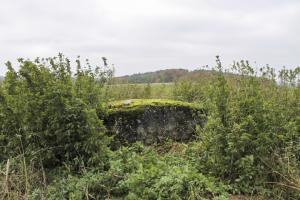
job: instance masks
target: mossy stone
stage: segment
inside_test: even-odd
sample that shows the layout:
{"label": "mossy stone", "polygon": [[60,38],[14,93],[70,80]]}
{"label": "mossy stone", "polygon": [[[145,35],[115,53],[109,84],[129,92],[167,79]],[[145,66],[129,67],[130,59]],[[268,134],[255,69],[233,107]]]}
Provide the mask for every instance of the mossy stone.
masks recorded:
{"label": "mossy stone", "polygon": [[104,119],[104,124],[106,125],[109,134],[114,136],[114,144],[127,144],[140,141],[147,145],[158,143],[171,139],[172,140],[180,142],[186,142],[194,139],[195,135],[196,125],[203,126],[206,120],[206,112],[201,105],[197,104],[171,100],[159,99],[134,99],[130,100],[111,102],[108,106],[108,110]]}

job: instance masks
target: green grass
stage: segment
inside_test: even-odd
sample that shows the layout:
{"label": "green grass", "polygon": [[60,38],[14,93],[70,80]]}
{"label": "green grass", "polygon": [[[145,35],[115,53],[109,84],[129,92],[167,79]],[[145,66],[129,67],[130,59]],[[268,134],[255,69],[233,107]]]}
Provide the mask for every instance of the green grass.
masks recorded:
{"label": "green grass", "polygon": [[106,92],[106,98],[111,101],[117,100],[134,99],[148,98],[159,99],[172,99],[173,95],[174,83],[153,83],[151,84],[150,85],[150,91],[147,91],[147,88],[148,84],[125,84],[107,85],[104,89]]}

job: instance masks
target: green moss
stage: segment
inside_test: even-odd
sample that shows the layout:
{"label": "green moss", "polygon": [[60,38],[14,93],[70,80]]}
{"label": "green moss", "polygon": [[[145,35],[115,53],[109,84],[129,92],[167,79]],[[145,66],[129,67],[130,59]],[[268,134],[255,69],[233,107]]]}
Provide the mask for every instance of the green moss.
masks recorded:
{"label": "green moss", "polygon": [[201,110],[203,110],[203,106],[199,104],[185,102],[172,100],[164,99],[131,99],[129,100],[115,101],[110,103],[109,105],[108,114],[110,114],[120,112],[129,112],[136,113],[143,112],[146,107],[183,107],[188,108],[194,111]]}

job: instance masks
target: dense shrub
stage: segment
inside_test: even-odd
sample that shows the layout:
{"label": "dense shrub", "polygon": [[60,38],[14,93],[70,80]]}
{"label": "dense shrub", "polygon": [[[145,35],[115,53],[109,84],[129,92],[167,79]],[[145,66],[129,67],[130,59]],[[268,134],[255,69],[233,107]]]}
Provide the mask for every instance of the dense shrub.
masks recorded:
{"label": "dense shrub", "polygon": [[[49,186],[49,199],[84,199],[88,197],[98,199],[187,199],[227,199],[226,187],[220,183],[216,182],[215,179],[206,177],[197,171],[188,161],[176,156],[169,154],[161,156],[149,148],[144,148],[138,144],[131,147],[124,147],[118,150],[111,159],[110,163],[111,167],[110,170],[104,173],[88,172],[80,176],[69,176],[58,181]],[[38,196],[38,191],[34,194]]]}
{"label": "dense shrub", "polygon": [[0,155],[1,161],[22,154],[29,159],[38,158],[42,160],[43,164],[47,167],[52,167],[70,162],[74,163],[75,158],[85,163],[95,163],[104,167],[107,159],[107,148],[108,138],[104,134],[104,127],[97,116],[93,106],[96,102],[100,103],[98,89],[101,85],[97,81],[106,77],[102,75],[99,77],[89,69],[81,69],[79,61],[76,75],[72,76],[70,61],[61,55],[57,58],[51,58],[44,60],[38,59],[34,61],[19,59],[20,68],[16,72],[11,64],[7,62],[8,72],[1,88],[0,123],[0,144],[1,151]]}
{"label": "dense shrub", "polygon": [[204,102],[206,99],[205,89],[206,90],[208,89],[200,82],[184,80],[181,81],[177,82],[176,82],[173,89],[173,95],[174,99],[191,102]]}
{"label": "dense shrub", "polygon": [[[299,139],[300,135],[298,122],[299,114],[299,97],[295,93],[299,90],[299,86],[291,88],[283,88],[275,83],[272,72],[269,68],[262,69],[264,77],[257,77],[253,70],[247,62],[238,63],[235,67],[242,77],[238,82],[239,84],[232,86],[227,82],[222,71],[221,62],[217,60],[219,75],[218,80],[214,86],[210,96],[211,100],[209,105],[210,115],[207,125],[201,130],[202,138],[203,152],[200,159],[202,170],[208,173],[227,181],[234,188],[232,192],[245,194],[258,193],[265,193],[276,184],[281,182],[287,174],[281,170],[288,164],[279,162],[285,155],[287,148],[291,155],[299,156]],[[294,189],[292,186],[278,189],[283,198],[291,197],[290,190],[298,197]],[[282,98],[278,98],[278,94],[283,94],[286,93],[288,101],[283,105]],[[296,158],[293,164],[297,166],[300,160]],[[272,190],[271,194],[275,196],[276,190]],[[268,74],[271,79],[265,79]],[[287,189],[287,194],[282,192]]]}

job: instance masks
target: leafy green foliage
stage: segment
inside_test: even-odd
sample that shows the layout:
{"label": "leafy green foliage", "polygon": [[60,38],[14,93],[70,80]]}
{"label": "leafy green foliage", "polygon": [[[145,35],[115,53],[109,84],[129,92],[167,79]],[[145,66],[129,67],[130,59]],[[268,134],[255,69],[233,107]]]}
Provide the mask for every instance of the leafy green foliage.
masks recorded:
{"label": "leafy green foliage", "polygon": [[193,81],[183,80],[184,81],[176,82],[173,89],[173,97],[178,100],[190,102],[204,102],[205,100],[205,89],[207,88],[204,88],[202,83]]}
{"label": "leafy green foliage", "polygon": [[106,160],[108,139],[104,134],[104,127],[99,119],[93,106],[96,102],[100,103],[98,86],[99,87],[97,74],[87,70],[82,70],[78,68],[76,76],[72,77],[70,61],[60,54],[58,58],[51,58],[40,61],[39,59],[32,61],[20,59],[19,71],[15,71],[12,67],[10,63],[7,63],[8,71],[2,87],[1,98],[0,134],[1,152],[2,160],[22,154],[29,158],[34,158],[39,157],[46,167],[51,167],[74,161],[75,157],[86,163],[94,163],[101,164],[104,168]]}
{"label": "leafy green foliage", "polygon": [[114,199],[227,199],[226,187],[220,183],[215,182],[215,179],[206,177],[197,171],[188,161],[176,156],[169,154],[170,155],[161,156],[149,148],[144,148],[137,144],[132,147],[124,147],[115,152],[110,162],[111,169],[105,173],[90,172],[86,173],[81,176],[71,176],[54,183],[49,188],[50,198],[57,199],[69,198],[70,199],[83,199],[87,196],[97,199],[105,199],[109,198]]}
{"label": "leafy green foliage", "polygon": [[[255,76],[254,71],[247,62],[242,62],[234,66],[243,77],[234,87],[230,87],[221,70],[222,70],[219,60],[217,60],[217,66],[220,72],[217,82],[213,88],[209,108],[211,113],[207,124],[200,134],[204,135],[202,138],[203,152],[200,159],[202,170],[228,181],[232,188],[234,193],[264,193],[266,188],[273,187],[267,182],[279,182],[284,178],[277,173],[282,170],[283,163],[279,163],[279,157],[283,157],[287,147],[293,154],[298,155],[298,151],[290,150],[299,147],[299,127],[295,122],[298,120],[299,102],[296,104],[297,95],[293,94],[300,88],[283,88],[276,85],[275,81],[266,83],[264,78],[261,79]],[[282,89],[292,94],[287,94],[288,102],[295,102],[292,104],[286,103],[283,107],[281,98],[278,98],[278,94],[283,94]],[[274,77],[272,70],[266,69],[263,76]],[[287,124],[292,125],[287,128]]]}
{"label": "leafy green foliage", "polygon": [[[218,56],[216,68],[208,71],[199,70],[199,74],[180,71],[169,74],[162,72],[155,74],[138,75],[131,81],[154,82],[177,80],[175,84],[111,84],[113,70],[107,67],[93,67],[87,62],[83,68],[80,59],[76,60],[76,72],[72,74],[70,61],[61,54],[55,58],[28,60],[19,59],[19,67],[17,72],[8,61],[7,65],[8,71],[4,81],[0,83],[0,198],[7,199],[229,199],[229,194],[254,195],[269,199],[300,199],[300,192],[300,81],[300,67],[293,70],[281,69],[277,77],[274,69],[267,66],[256,72],[247,61],[236,62],[230,70],[224,70]],[[135,100],[124,108],[132,111],[146,105],[156,105],[163,106],[178,104],[194,108],[203,107],[208,113],[206,126],[197,128],[198,134],[197,140],[187,144],[178,144],[171,141],[155,146],[145,147],[139,143],[112,151],[109,147],[111,139],[105,134],[105,128],[101,120],[105,114],[124,109],[122,101],[116,101],[110,104],[110,109],[106,109],[108,100],[138,99],[136,98],[150,98],[146,100]],[[186,101],[190,103],[166,100],[167,99]],[[95,113],[99,107],[103,115]],[[184,76],[189,77],[179,81]]]}

